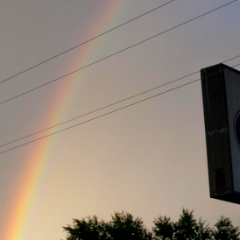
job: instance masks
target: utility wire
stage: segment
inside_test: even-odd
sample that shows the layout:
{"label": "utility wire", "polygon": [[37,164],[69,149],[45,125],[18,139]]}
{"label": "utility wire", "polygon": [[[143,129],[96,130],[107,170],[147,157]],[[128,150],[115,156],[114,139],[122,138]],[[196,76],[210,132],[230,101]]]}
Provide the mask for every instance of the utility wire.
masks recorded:
{"label": "utility wire", "polygon": [[175,1],[176,0],[173,0],[161,5],[146,12],[125,22],[112,28],[89,39],[72,47],[51,57],[41,62],[13,75],[1,81],[0,80],[0,84],[10,80],[18,76],[35,68],[58,57],[84,45],[98,38],[111,32],[140,18],[157,10]]}
{"label": "utility wire", "polygon": [[123,49],[113,53],[105,57],[95,61],[82,67],[75,70],[59,77],[50,81],[46,83],[31,89],[25,92],[8,99],[1,102],[0,101],[0,105],[4,104],[20,97],[43,87],[59,80],[75,73],[79,71],[89,67],[105,60],[109,58],[119,54],[130,49],[135,47],[141,44],[157,37],[161,35],[171,31],[177,28],[186,24],[202,17],[206,15],[216,11],[220,9],[237,1],[239,0],[235,0],[220,6],[205,13],[191,19],[187,21],[177,25],[171,28],[161,32],[155,35],[145,39],[139,42],[129,46]]}
{"label": "utility wire", "polygon": [[[80,118],[82,118],[89,115],[94,113],[105,109],[118,104],[147,93],[165,86],[176,82],[188,77],[196,74],[200,72],[201,71],[198,71],[191,73],[179,78],[163,84],[157,86],[144,91],[128,97],[117,101],[110,104],[96,109],[81,115],[75,117],[56,124],[42,129],[24,136],[2,144],[0,144],[0,147],[6,146],[15,142],[22,140],[40,133],[51,129],[58,126],[62,125]],[[233,57],[222,62],[224,63],[233,60],[239,57],[240,57],[240,55]],[[233,67],[239,66],[240,64],[239,64],[234,66]]]}
{"label": "utility wire", "polygon": [[40,140],[54,135],[58,133],[63,132],[65,131],[92,121],[103,117],[118,111],[125,109],[129,107],[148,100],[153,98],[164,94],[169,92],[180,88],[195,82],[199,81],[201,79],[196,79],[198,80],[195,80],[185,84],[179,86],[166,91],[152,96],[139,101],[133,103],[128,105],[114,110],[104,114],[98,116],[90,119],[86,121],[76,124],[66,128],[60,130],[44,136],[38,138],[33,140],[16,146],[6,150],[0,152],[0,154],[2,154],[13,150],[32,143]]}
{"label": "utility wire", "polygon": [[[0,152],[0,154],[4,154],[5,153],[21,147],[49,137],[68,130],[73,128],[87,123],[92,121],[103,117],[122,110],[151,99],[165,94],[167,93],[181,88],[196,82],[200,81],[202,79],[197,79],[195,80],[194,80],[176,87],[170,89],[165,91],[151,96],[146,98],[130,104],[123,107],[121,107],[106,113],[90,119],[73,125],[63,129],[56,131],[52,133],[35,139],[30,141],[16,146],[6,150]],[[205,77],[204,78],[215,75],[224,71],[221,71],[208,75]],[[238,65],[232,66],[235,67],[240,65],[240,64],[236,64]]]}

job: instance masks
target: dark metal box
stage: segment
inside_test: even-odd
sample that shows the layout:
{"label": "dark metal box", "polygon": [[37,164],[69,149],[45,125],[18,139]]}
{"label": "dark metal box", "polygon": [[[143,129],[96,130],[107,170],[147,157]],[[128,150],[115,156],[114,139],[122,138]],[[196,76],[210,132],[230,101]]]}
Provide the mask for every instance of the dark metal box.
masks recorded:
{"label": "dark metal box", "polygon": [[219,64],[201,70],[202,93],[203,97],[204,114],[206,135],[208,165],[210,192],[210,197],[236,203],[240,203],[240,72],[223,64]]}

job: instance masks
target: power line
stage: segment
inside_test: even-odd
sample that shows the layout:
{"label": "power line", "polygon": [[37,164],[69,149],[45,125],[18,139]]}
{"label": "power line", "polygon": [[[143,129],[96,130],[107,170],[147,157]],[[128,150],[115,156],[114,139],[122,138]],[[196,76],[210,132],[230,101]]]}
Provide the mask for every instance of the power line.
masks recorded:
{"label": "power line", "polygon": [[35,68],[58,57],[86,44],[98,38],[111,32],[140,18],[157,10],[175,1],[176,0],[173,0],[161,5],[146,12],[125,22],[112,28],[89,39],[72,47],[51,57],[43,61],[17,73],[1,81],[0,80],[0,84],[10,80],[18,76]]}
{"label": "power line", "polygon": [[147,90],[145,91],[134,95],[121,100],[115,102],[105,106],[99,108],[86,113],[67,120],[54,125],[40,130],[25,136],[19,138],[3,144],[0,144],[0,147],[2,147],[13,143],[17,141],[22,140],[26,138],[30,137],[37,134],[53,128],[67,123],[72,121],[86,116],[107,108],[115,105],[126,101],[138,96],[142,95],[148,92],[155,90],[159,88],[175,82],[197,73],[199,72],[196,72],[185,76],[169,82],[158,86]]}
{"label": "power line", "polygon": [[0,101],[0,105],[4,104],[18,98],[31,92],[39,89],[43,87],[59,80],[66,77],[71,75],[79,71],[89,67],[105,60],[109,58],[119,54],[130,49],[135,47],[143,43],[153,39],[161,35],[171,31],[177,28],[186,24],[202,17],[206,15],[216,11],[220,9],[237,1],[239,0],[235,0],[220,6],[205,13],[191,19],[187,21],[177,25],[171,28],[161,32],[155,35],[145,39],[139,42],[129,46],[123,49],[113,53],[105,57],[95,61],[82,67],[75,70],[59,77],[48,82],[37,87],[31,89],[25,92],[8,99],[1,102]]}
{"label": "power line", "polygon": [[199,81],[201,79],[198,79],[190,82],[179,86],[166,91],[152,96],[142,100],[136,102],[120,108],[114,110],[104,114],[98,116],[90,119],[86,121],[76,124],[66,128],[60,130],[44,136],[38,138],[20,145],[18,145],[9,149],[0,152],[0,154],[2,154],[8,152],[21,147],[32,143],[43,139],[54,135],[58,133],[63,132],[70,129],[87,123],[97,119],[108,115],[113,113],[127,108],[136,104],[141,103],[150,99],[164,94],[169,92],[180,88],[195,82]]}
{"label": "power line", "polygon": [[[83,122],[78,123],[63,129],[56,131],[52,133],[35,139],[30,141],[16,146],[6,150],[0,152],[0,154],[2,154],[8,152],[26,145],[28,145],[35,142],[49,137],[68,130],[73,128],[87,123],[92,121],[103,117],[122,110],[135,105],[146,101],[151,99],[165,94],[174,90],[176,90],[191,84],[197,82],[201,80],[202,79],[197,79],[181,85],[165,91],[151,96],[146,98],[130,104],[111,111],[106,113],[90,119]],[[215,73],[207,75],[205,78],[210,76],[215,75],[223,71],[220,71]],[[235,67],[240,65],[240,64],[236,64],[238,65],[232,66]]]}
{"label": "power line", "polygon": [[[51,129],[58,126],[62,125],[75,120],[89,115],[94,113],[105,109],[118,104],[147,93],[165,86],[176,82],[188,77],[196,74],[200,72],[198,71],[191,73],[184,76],[171,81],[157,86],[144,91],[133,95],[123,99],[117,101],[102,107],[96,109],[81,115],[75,117],[56,124],[37,131],[19,138],[13,140],[2,144],[0,144],[0,147],[6,146],[15,142],[22,140],[40,133]],[[226,62],[233,60],[239,57],[240,57],[240,55],[233,57],[223,61],[223,63]],[[236,65],[231,67],[234,67],[240,65],[240,64]]]}

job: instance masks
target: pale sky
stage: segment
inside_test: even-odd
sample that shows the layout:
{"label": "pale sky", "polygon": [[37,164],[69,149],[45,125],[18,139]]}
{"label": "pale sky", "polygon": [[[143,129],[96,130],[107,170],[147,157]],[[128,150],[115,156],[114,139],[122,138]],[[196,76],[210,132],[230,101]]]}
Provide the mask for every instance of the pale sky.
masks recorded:
{"label": "pale sky", "polygon": [[[18,148],[0,155],[0,180],[1,194],[0,217],[0,239],[9,240],[42,240],[65,239],[66,235],[61,227],[72,223],[72,219],[95,215],[105,220],[109,220],[114,211],[126,211],[142,218],[147,227],[151,228],[153,220],[160,215],[168,215],[176,221],[184,207],[194,211],[197,218],[201,217],[212,225],[223,215],[231,218],[235,225],[239,225],[240,207],[236,204],[210,199],[209,193],[203,110],[200,81],[163,95],[71,129],[40,141]],[[110,58],[89,68],[32,92],[0,106],[0,144],[5,143],[120,100],[233,57],[240,54],[239,40],[240,0],[217,11]],[[0,17],[1,42],[0,47],[0,81],[5,79],[25,69],[162,4],[168,1],[161,0],[1,0]],[[230,1],[222,0],[175,0],[174,2],[100,38],[0,85],[0,102],[22,93],[76,69],[120,50],[206,12]],[[108,112],[118,108],[196,79],[200,78],[200,74],[190,77],[117,105],[53,129],[1,148],[2,151]],[[239,58],[226,63],[230,66],[240,63]]]}

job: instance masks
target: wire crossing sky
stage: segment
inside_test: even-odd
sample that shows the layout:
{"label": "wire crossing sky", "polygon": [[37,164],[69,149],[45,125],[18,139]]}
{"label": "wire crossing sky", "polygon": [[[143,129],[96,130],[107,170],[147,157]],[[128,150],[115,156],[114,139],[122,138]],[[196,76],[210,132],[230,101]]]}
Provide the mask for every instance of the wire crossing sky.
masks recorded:
{"label": "wire crossing sky", "polygon": [[187,21],[170,28],[154,35],[138,42],[125,48],[111,54],[98,60],[92,62],[86,65],[68,73],[61,76],[55,79],[48,81],[48,82],[31,89],[20,94],[12,97],[8,99],[1,102],[0,101],[0,105],[4,104],[23,96],[30,93],[30,92],[35,91],[41,88],[60,80],[80,71],[92,66],[96,64],[106,60],[112,57],[128,50],[153,39],[171,31],[188,23],[196,20],[218,10],[231,4],[239,0],[235,0],[228,3],[222,5],[218,7],[204,13]]}
{"label": "wire crossing sky", "polygon": [[[6,143],[1,144],[0,147],[2,147],[13,143],[18,141],[29,137],[45,131],[72,121],[86,116],[99,111],[110,107],[136,97],[157,89],[170,84],[181,80],[185,78],[196,74],[200,72],[199,71],[197,72],[191,73],[189,74],[161,85],[129,97],[110,104],[107,104],[109,105],[97,109],[76,117],[67,120],[63,122],[58,123],[54,125],[41,130],[39,130],[35,132],[17,139],[11,141]],[[86,121],[79,123],[52,133],[25,143],[3,151],[1,152],[0,150],[0,154],[2,154],[11,151],[15,149],[32,143],[45,138],[48,137],[52,136],[56,134],[73,128],[99,118],[102,117],[106,116],[112,113],[122,110],[126,108],[156,97],[160,96],[169,92],[173,90],[175,90],[200,80],[201,79],[198,79],[181,85],[170,89],[166,91],[141,100],[117,109],[90,119]],[[240,57],[239,54],[238,56],[229,59],[222,62],[227,62],[236,58]],[[236,67],[240,65],[240,64],[237,64],[231,67]],[[211,74],[213,75],[217,74],[216,72],[215,74]]]}
{"label": "wire crossing sky", "polygon": [[[0,69],[2,82],[12,76],[12,80],[0,85],[0,103],[44,84],[48,86],[1,105],[0,136],[1,152],[9,151],[1,155],[0,170],[1,203],[0,208],[0,239],[9,240],[18,240],[67,239],[62,227],[72,223],[72,220],[94,215],[105,220],[114,212],[126,211],[142,219],[150,230],[155,217],[167,215],[176,220],[184,207],[194,211],[194,215],[205,219],[211,226],[223,215],[232,219],[234,225],[239,225],[239,206],[209,198],[205,135],[201,89],[197,75],[201,68],[217,64],[227,59],[229,67],[239,65],[239,43],[240,1],[218,0],[179,0],[168,4],[169,0],[113,0],[64,1],[60,0],[3,0],[0,9],[1,22]],[[94,63],[94,67],[86,67],[84,71],[78,71],[52,84],[46,82],[57,78]],[[68,46],[76,46],[95,37],[98,38],[71,50]],[[65,131],[64,134],[54,134],[58,131]],[[81,124],[82,128],[73,127]],[[55,57],[51,62],[49,56]],[[108,61],[102,60],[108,56]]]}
{"label": "wire crossing sky", "polygon": [[96,36],[92,37],[89,39],[72,47],[57,54],[43,61],[28,68],[5,79],[0,81],[0,83],[3,83],[12,79],[28,71],[40,66],[41,65],[50,61],[75,49],[82,46],[87,43],[96,39],[117,29],[134,21],[163,7],[175,1],[173,0],[171,1],[170,1],[152,9],[142,14],[127,21],[110,29],[105,31],[106,32],[101,33]]}

